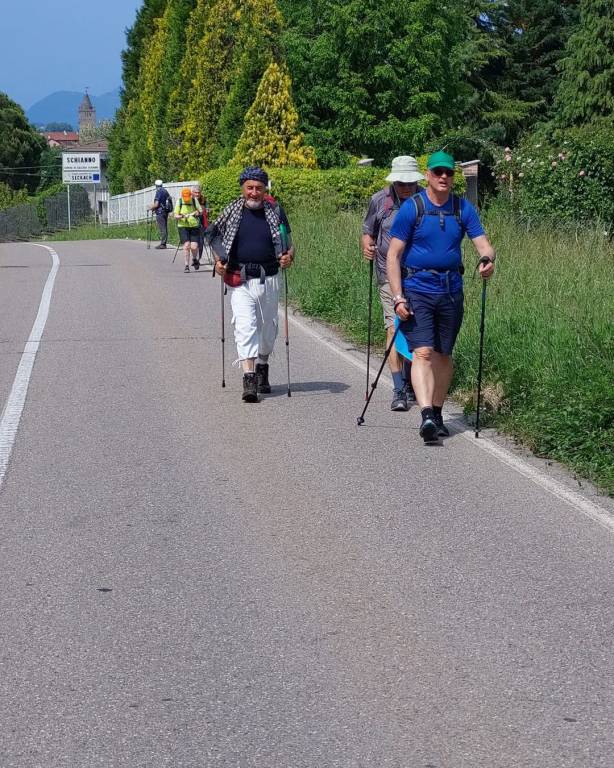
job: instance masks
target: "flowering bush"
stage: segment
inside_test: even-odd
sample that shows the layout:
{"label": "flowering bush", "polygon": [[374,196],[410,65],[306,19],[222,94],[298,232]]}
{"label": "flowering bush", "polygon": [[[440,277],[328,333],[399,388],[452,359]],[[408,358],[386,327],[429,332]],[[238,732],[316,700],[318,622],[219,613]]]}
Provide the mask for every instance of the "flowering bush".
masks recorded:
{"label": "flowering bush", "polygon": [[602,221],[610,233],[614,224],[614,128],[585,127],[561,131],[551,136],[540,134],[528,136],[516,149],[505,148],[494,170],[500,190],[509,196],[513,207],[524,217],[531,220],[552,220],[579,223]]}

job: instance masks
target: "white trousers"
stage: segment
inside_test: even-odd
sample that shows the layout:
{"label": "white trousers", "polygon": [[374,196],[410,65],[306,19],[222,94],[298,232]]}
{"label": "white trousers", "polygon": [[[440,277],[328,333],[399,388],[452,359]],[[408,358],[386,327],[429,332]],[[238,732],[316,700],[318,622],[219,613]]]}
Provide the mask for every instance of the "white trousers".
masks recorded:
{"label": "white trousers", "polygon": [[231,289],[231,306],[233,314],[232,321],[239,360],[255,358],[260,354],[266,356],[272,352],[278,330],[279,275],[265,277],[265,281],[262,285],[259,278],[250,279],[240,286]]}

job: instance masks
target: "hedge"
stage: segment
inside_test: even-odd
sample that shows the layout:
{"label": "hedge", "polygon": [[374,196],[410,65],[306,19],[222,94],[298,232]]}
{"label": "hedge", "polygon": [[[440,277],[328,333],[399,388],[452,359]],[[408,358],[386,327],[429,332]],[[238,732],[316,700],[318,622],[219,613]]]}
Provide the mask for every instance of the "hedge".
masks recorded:
{"label": "hedge", "polygon": [[606,231],[611,232],[614,224],[614,127],[587,126],[549,134],[545,132],[534,134],[526,138],[516,150],[506,149],[500,158],[495,171],[502,193],[507,196],[512,207],[525,221],[582,224],[600,221],[604,223]]}
{"label": "hedge", "polygon": [[[293,168],[271,169],[270,174],[273,195],[287,206],[298,200],[306,198],[313,200],[325,198],[330,200],[338,207],[351,207],[365,204],[374,193],[386,185],[385,177],[390,173],[390,168],[360,167],[323,170],[313,170]],[[200,175],[202,187],[213,216],[218,215],[225,206],[239,195],[238,179],[241,169],[237,167],[225,167],[206,172]],[[457,193],[463,194],[466,188],[463,174],[459,172],[455,175],[454,188]],[[427,156],[423,156],[417,159],[419,166],[423,173],[426,167]]]}

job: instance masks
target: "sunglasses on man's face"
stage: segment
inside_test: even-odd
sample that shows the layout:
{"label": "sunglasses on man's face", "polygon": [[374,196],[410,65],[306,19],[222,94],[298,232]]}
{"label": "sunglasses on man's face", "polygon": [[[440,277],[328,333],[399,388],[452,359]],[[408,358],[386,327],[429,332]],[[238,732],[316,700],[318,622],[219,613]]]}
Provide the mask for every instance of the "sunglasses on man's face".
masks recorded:
{"label": "sunglasses on man's face", "polygon": [[440,177],[444,175],[450,178],[454,176],[454,170],[447,168],[438,167],[430,170],[435,176]]}

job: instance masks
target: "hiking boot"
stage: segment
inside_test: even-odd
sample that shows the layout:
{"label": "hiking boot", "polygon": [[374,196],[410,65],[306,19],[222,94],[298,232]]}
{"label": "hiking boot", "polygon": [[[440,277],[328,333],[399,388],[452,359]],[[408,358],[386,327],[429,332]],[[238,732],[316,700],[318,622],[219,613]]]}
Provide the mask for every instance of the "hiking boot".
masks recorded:
{"label": "hiking boot", "polygon": [[434,414],[433,420],[437,428],[437,432],[438,436],[444,437],[448,437],[450,434],[448,427],[444,424],[442,414]]}
{"label": "hiking boot", "polygon": [[390,406],[392,411],[409,411],[409,406],[407,396],[404,388],[400,389],[395,389],[393,395],[392,401]]}
{"label": "hiking boot", "polygon": [[255,371],[257,383],[257,391],[260,393],[267,394],[271,393],[271,388],[268,377],[269,368],[269,364],[259,364],[257,363],[255,367]]}
{"label": "hiking boot", "polygon": [[165,249],[168,247],[164,244],[160,244],[156,246],[155,245],[155,249]]}
{"label": "hiking boot", "polygon": [[185,265],[184,270],[185,273],[189,273],[190,271],[189,265]]}
{"label": "hiking boot", "polygon": [[243,388],[242,401],[250,403],[255,403],[259,401],[258,394],[256,372],[243,373]]}
{"label": "hiking boot", "polygon": [[425,444],[432,444],[438,442],[438,428],[433,417],[427,416],[423,417],[419,432],[420,435],[423,439]]}
{"label": "hiking boot", "polygon": [[412,403],[416,402],[416,398],[414,390],[412,385],[410,381],[406,381],[403,388],[408,403]]}

